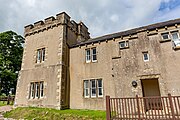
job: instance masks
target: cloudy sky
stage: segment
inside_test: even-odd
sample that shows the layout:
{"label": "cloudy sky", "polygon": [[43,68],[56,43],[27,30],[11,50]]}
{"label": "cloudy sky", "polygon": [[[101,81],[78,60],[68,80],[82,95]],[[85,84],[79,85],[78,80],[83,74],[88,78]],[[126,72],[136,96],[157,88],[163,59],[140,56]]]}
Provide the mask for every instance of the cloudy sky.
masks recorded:
{"label": "cloudy sky", "polygon": [[25,25],[33,23],[39,20],[41,20],[50,16],[54,16],[58,13],[64,11],[68,13],[71,17],[71,18],[78,22],[83,21],[88,27],[92,37],[100,36],[105,34],[112,33],[144,25],[152,24],[152,23],[164,21],[177,18],[180,18],[180,0],[0,0],[0,32],[8,30],[13,30],[19,34],[23,35],[23,30]]}

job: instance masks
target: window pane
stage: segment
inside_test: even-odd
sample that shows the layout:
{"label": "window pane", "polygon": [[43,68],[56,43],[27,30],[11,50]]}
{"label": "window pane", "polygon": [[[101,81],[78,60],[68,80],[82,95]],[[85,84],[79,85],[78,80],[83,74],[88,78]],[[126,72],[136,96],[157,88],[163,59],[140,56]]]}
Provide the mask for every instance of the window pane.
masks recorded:
{"label": "window pane", "polygon": [[45,48],[43,48],[42,51],[42,61],[46,60],[45,59]]}
{"label": "window pane", "polygon": [[91,57],[90,59],[90,49],[86,49],[86,61],[90,61]]}
{"label": "window pane", "polygon": [[36,93],[35,97],[37,97],[38,99],[39,95],[39,85],[40,84],[36,83],[35,82],[36,87],[35,91],[36,89]]}
{"label": "window pane", "polygon": [[95,53],[96,55],[96,48],[94,48],[92,50],[94,55]]}
{"label": "window pane", "polygon": [[149,59],[149,54],[147,53],[143,53],[143,57],[144,61],[148,61]]}
{"label": "window pane", "polygon": [[84,83],[84,88],[88,88],[88,80],[85,80]]}
{"label": "window pane", "polygon": [[30,90],[30,98],[34,98],[34,90],[35,86],[34,88],[34,83],[31,83]]}
{"label": "window pane", "polygon": [[96,61],[97,60],[96,49],[97,48],[93,48],[92,51],[92,61]]}
{"label": "window pane", "polygon": [[125,46],[125,40],[124,42],[120,42],[120,48],[124,48]]}
{"label": "window pane", "polygon": [[96,97],[96,81],[95,80],[91,80],[91,95],[92,97]]}
{"label": "window pane", "polygon": [[98,80],[98,87],[102,87],[102,80]]}
{"label": "window pane", "polygon": [[41,50],[39,48],[37,51],[37,62],[40,62],[41,58]]}
{"label": "window pane", "polygon": [[92,89],[92,96],[96,96],[96,89]]}
{"label": "window pane", "polygon": [[163,39],[169,39],[169,33],[165,33],[163,34],[162,35]]}
{"label": "window pane", "polygon": [[179,33],[175,32],[173,33],[172,34],[172,39],[174,40],[178,40],[178,34]]}
{"label": "window pane", "polygon": [[96,87],[95,80],[91,80],[91,82],[92,88]]}
{"label": "window pane", "polygon": [[44,93],[44,82],[40,82],[40,97],[43,97]]}
{"label": "window pane", "polygon": [[99,88],[98,91],[99,92],[98,95],[100,96],[104,95],[102,93],[102,88]]}
{"label": "window pane", "polygon": [[84,97],[89,97],[89,81],[88,80],[84,80]]}

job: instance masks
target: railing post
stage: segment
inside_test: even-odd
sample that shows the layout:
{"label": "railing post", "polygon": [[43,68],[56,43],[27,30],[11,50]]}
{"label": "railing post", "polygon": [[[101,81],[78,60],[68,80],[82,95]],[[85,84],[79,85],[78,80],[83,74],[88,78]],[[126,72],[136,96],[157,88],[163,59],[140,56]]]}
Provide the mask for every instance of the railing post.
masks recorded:
{"label": "railing post", "polygon": [[7,105],[11,104],[10,103],[10,95],[8,95],[7,98]]}
{"label": "railing post", "polygon": [[106,96],[106,120],[110,120],[110,96]]}
{"label": "railing post", "polygon": [[168,94],[168,97],[170,105],[172,116],[172,120],[175,120],[175,116],[174,109],[173,105],[172,98],[171,94]]}
{"label": "railing post", "polygon": [[140,112],[139,99],[137,94],[136,96],[137,105],[138,113],[138,120],[141,120]]}

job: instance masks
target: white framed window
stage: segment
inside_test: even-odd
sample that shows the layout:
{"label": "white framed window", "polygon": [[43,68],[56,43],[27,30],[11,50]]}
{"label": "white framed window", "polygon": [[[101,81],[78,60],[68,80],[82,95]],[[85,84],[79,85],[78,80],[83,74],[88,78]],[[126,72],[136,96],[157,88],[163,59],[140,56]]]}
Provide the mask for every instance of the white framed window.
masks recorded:
{"label": "white framed window", "polygon": [[96,62],[97,61],[96,48],[92,48],[91,51],[92,49],[92,62]]}
{"label": "white framed window", "polygon": [[37,54],[36,63],[40,63],[45,61],[45,48],[42,48],[37,50]]}
{"label": "white framed window", "polygon": [[149,56],[148,52],[143,52],[143,59],[145,62],[149,61]]}
{"label": "white framed window", "polygon": [[89,80],[84,80],[83,82],[84,86],[83,90],[84,88],[83,94],[84,92],[84,98],[92,98],[103,97],[103,83],[102,79],[91,79]]}
{"label": "white framed window", "polygon": [[90,90],[91,92],[91,97],[96,97],[96,80],[90,80],[91,84]]}
{"label": "white framed window", "polygon": [[89,49],[91,48],[85,49],[85,51],[86,59],[85,57],[86,63],[95,62],[97,62],[97,51],[95,46],[94,48]]}
{"label": "white framed window", "polygon": [[162,36],[162,40],[165,40],[163,41],[168,40],[170,39],[169,32],[165,32],[167,33],[162,33],[161,36]]}
{"label": "white framed window", "polygon": [[40,97],[41,99],[44,95],[44,82],[42,82],[44,81],[40,82]]}
{"label": "white framed window", "polygon": [[180,46],[179,32],[177,31],[175,32],[171,32],[172,40],[172,41],[174,45],[174,47]]}
{"label": "white framed window", "polygon": [[123,41],[119,42],[119,48],[121,49],[130,47],[129,46],[129,42],[127,41]]}
{"label": "white framed window", "polygon": [[89,80],[84,80],[84,96],[85,98],[89,98]]}
{"label": "white framed window", "polygon": [[98,79],[97,82],[98,95],[98,97],[103,97],[103,86],[102,79]]}
{"label": "white framed window", "polygon": [[87,49],[85,50],[86,54],[86,63],[88,63],[92,60],[91,59],[90,49]]}
{"label": "white framed window", "polygon": [[30,85],[30,90],[29,99],[34,99],[34,98],[38,99],[43,97],[44,95],[44,82],[42,81],[38,82],[31,82]]}

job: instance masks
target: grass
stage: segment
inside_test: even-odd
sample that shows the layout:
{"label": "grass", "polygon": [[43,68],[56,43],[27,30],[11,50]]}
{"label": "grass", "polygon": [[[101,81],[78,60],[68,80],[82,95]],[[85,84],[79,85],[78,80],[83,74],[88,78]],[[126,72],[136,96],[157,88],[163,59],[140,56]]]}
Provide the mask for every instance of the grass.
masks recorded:
{"label": "grass", "polygon": [[0,106],[4,106],[8,104],[7,103],[6,101],[2,102],[4,101],[0,101]]}
{"label": "grass", "polygon": [[106,114],[105,111],[89,110],[74,110],[70,109],[64,110],[60,110],[45,108],[27,107],[20,107],[22,108],[17,108],[9,112],[6,112],[4,115],[4,117],[9,118],[19,119],[23,119],[32,120],[32,119],[37,120],[105,120],[106,118],[105,119]]}

